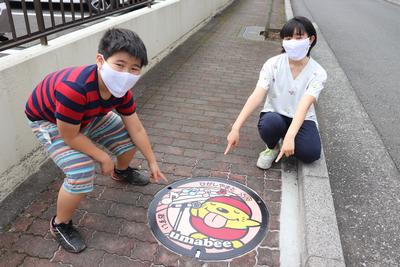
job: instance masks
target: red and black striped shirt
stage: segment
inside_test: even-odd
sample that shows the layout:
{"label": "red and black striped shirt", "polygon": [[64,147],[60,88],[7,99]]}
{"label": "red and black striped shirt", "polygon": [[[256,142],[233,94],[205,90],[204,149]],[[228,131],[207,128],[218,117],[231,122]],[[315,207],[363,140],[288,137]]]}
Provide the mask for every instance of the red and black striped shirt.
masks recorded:
{"label": "red and black striped shirt", "polygon": [[134,113],[136,109],[136,103],[130,90],[123,98],[117,98],[112,96],[107,100],[102,99],[100,95],[98,83],[97,65],[87,65],[89,66],[72,67],[51,73],[45,77],[45,79],[38,84],[27,101],[25,112],[30,121],[44,120],[56,123],[56,119],[72,124],[84,126],[90,123],[96,117],[103,116],[114,109],[119,113],[123,115],[130,115]]}

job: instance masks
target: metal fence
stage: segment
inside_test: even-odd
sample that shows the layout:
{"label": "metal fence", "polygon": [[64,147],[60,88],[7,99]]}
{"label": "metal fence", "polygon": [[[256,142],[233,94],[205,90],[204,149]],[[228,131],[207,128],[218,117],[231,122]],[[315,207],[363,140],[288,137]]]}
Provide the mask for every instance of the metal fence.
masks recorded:
{"label": "metal fence", "polygon": [[[155,0],[4,0],[8,17],[10,36],[9,40],[0,43],[0,51],[15,47],[39,39],[42,45],[47,45],[47,39],[49,35],[74,27],[87,23],[118,13],[150,5]],[[13,1],[13,5],[19,5],[20,9],[12,8],[11,1]],[[18,27],[15,25],[18,20]],[[28,10],[28,5],[32,8]]]}

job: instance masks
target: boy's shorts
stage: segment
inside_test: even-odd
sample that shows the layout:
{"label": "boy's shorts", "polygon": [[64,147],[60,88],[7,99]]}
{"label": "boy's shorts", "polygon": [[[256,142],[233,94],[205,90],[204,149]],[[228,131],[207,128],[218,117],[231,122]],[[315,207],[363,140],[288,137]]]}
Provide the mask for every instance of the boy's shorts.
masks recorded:
{"label": "boy's shorts", "polygon": [[[56,124],[43,120],[39,121],[29,122],[29,124],[41,144],[44,145],[53,161],[62,169],[66,176],[63,185],[64,190],[74,194],[92,192],[95,174],[95,163],[93,159],[87,155],[68,146],[61,137]],[[120,117],[113,112],[109,112],[108,114],[102,117],[95,118],[90,124],[81,129],[81,133],[86,136],[94,142],[101,145],[117,156],[118,156],[134,148],[135,147]]]}

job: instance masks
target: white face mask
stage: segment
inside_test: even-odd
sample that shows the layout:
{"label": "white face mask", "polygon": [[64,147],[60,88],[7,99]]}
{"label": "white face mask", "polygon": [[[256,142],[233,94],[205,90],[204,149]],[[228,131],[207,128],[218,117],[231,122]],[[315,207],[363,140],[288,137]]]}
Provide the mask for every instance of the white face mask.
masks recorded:
{"label": "white face mask", "polygon": [[126,72],[122,72],[114,70],[104,59],[104,62],[100,69],[101,77],[106,86],[112,95],[118,98],[122,97],[134,86],[139,79],[141,75],[136,75]]}
{"label": "white face mask", "polygon": [[307,39],[295,40],[297,39],[287,40],[283,40],[282,45],[289,58],[296,61],[303,59],[307,54],[310,47],[311,46],[309,38],[305,38]]}

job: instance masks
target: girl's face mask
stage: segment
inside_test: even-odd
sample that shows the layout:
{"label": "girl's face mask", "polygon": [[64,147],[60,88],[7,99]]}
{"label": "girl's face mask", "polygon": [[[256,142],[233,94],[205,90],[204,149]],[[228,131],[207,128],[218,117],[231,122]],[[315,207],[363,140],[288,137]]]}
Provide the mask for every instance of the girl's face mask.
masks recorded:
{"label": "girl's face mask", "polygon": [[302,39],[298,40],[294,39],[288,40],[283,40],[282,45],[289,58],[296,61],[303,59],[306,56],[311,45],[309,37],[305,39]]}
{"label": "girl's face mask", "polygon": [[114,70],[106,61],[103,56],[104,62],[100,69],[101,77],[106,86],[112,95],[118,98],[122,97],[134,86],[139,79],[141,75],[137,75],[126,72],[122,72]]}

